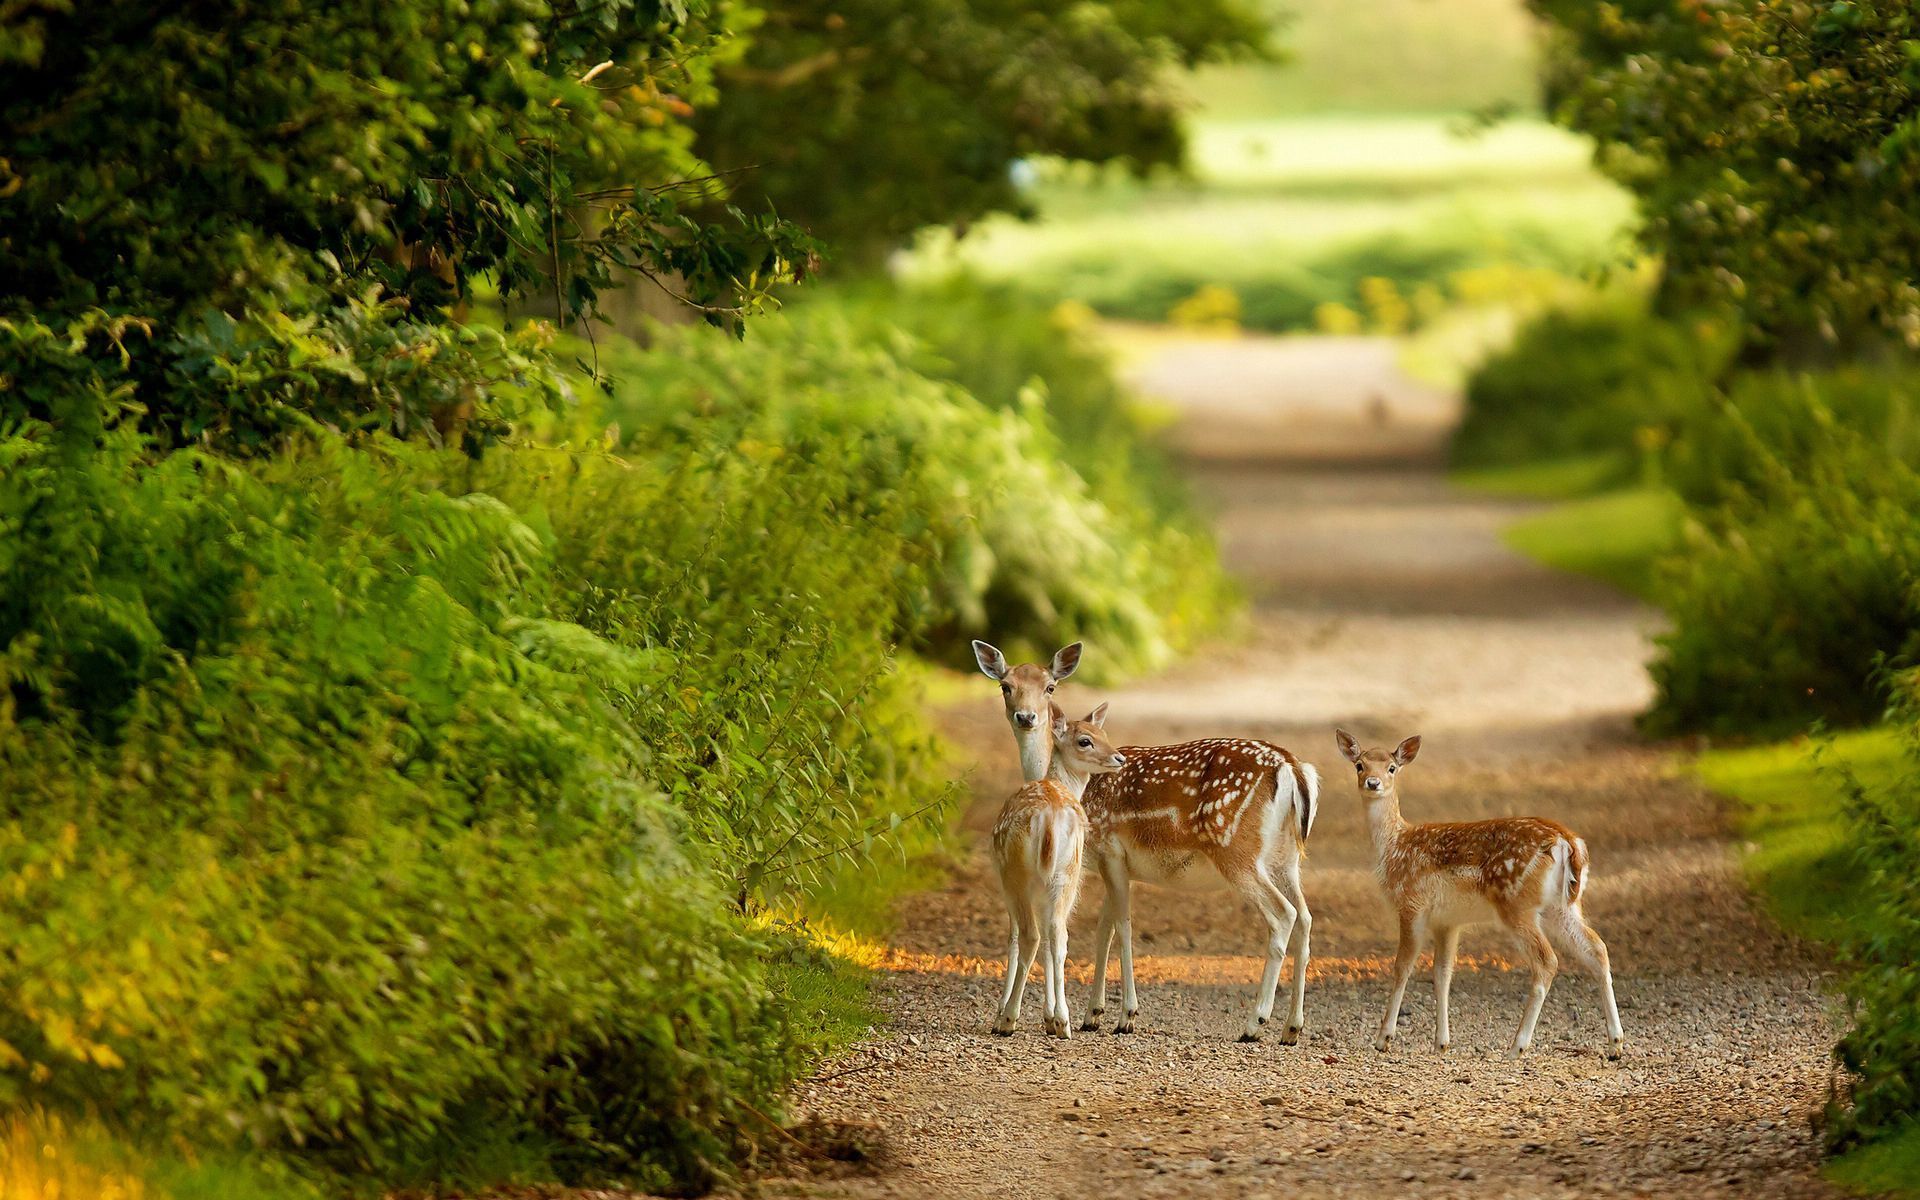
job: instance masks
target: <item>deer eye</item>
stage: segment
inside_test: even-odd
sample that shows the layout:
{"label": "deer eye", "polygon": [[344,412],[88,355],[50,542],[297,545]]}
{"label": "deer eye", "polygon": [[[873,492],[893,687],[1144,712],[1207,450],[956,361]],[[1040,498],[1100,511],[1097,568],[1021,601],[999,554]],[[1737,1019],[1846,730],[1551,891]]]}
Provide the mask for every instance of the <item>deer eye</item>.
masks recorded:
{"label": "deer eye", "polygon": [[1397,765],[1390,765],[1388,769],[1388,774],[1393,774],[1397,772]]}
{"label": "deer eye", "polygon": [[1046,688],[1046,692],[1050,695],[1054,693],[1056,685],[1051,683]]}
{"label": "deer eye", "polygon": [[1011,695],[1011,686],[1003,683],[1001,686],[1002,695]]}
{"label": "deer eye", "polygon": [[1092,744],[1089,738],[1083,737],[1079,739],[1079,746],[1084,749],[1091,748]]}

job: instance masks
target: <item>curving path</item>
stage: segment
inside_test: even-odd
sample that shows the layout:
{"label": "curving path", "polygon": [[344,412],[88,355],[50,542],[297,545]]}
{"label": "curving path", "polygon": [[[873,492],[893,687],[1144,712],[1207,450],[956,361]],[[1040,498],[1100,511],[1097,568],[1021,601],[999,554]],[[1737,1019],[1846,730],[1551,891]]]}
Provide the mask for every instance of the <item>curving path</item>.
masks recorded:
{"label": "curving path", "polygon": [[[1304,881],[1316,917],[1307,1034],[1299,1047],[1235,1044],[1260,964],[1257,918],[1225,892],[1197,897],[1141,890],[1136,908],[1142,1011],[1136,1035],[1078,1034],[1066,1043],[1040,1038],[1036,983],[1015,1039],[987,1036],[1003,963],[1005,913],[977,852],[945,887],[906,902],[885,995],[893,1024],[821,1074],[800,1105],[825,1119],[876,1124],[887,1151],[878,1171],[768,1183],[773,1194],[864,1197],[1825,1195],[1809,1120],[1826,1100],[1831,1020],[1818,962],[1779,933],[1748,903],[1715,802],[1631,734],[1631,716],[1645,704],[1652,612],[1597,584],[1549,572],[1503,549],[1496,533],[1525,506],[1464,496],[1445,483],[1439,458],[1457,401],[1400,375],[1390,344],[1371,339],[1248,339],[1158,342],[1134,372],[1140,386],[1178,410],[1177,435],[1199,492],[1215,507],[1224,555],[1252,599],[1249,636],[1133,686],[1102,693],[1069,682],[1061,697],[1074,711],[1110,699],[1116,741],[1159,742],[1226,733],[1268,737],[1319,764],[1328,779]],[[1412,821],[1533,812],[1562,819],[1584,833],[1595,856],[1588,916],[1610,943],[1629,1045],[1621,1064],[1606,1064],[1595,988],[1563,972],[1544,1010],[1534,1056],[1517,1066],[1502,1057],[1526,988],[1496,930],[1469,930],[1453,990],[1454,1048],[1444,1059],[1431,1051],[1431,986],[1417,975],[1393,1052],[1370,1049],[1394,943],[1390,917],[1373,884],[1359,802],[1330,741],[1336,721],[1371,739],[1425,734],[1423,753],[1402,784],[1404,808]],[[978,765],[969,829],[986,830],[1018,773],[993,686],[980,679],[977,699],[945,715]],[[1083,978],[1100,885],[1090,877],[1075,922],[1071,965]]]}

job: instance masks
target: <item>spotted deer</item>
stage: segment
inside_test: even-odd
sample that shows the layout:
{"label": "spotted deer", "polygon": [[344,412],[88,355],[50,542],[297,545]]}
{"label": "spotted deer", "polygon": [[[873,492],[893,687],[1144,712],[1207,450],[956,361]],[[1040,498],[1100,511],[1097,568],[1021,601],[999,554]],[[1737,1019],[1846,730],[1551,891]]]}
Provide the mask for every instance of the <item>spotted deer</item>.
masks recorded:
{"label": "spotted deer", "polygon": [[1045,728],[1053,746],[1046,778],[1025,783],[1005,804],[992,833],[993,858],[1010,914],[1007,978],[1001,1005],[992,1029],[1002,1036],[1014,1033],[1029,971],[1037,953],[1042,955],[1046,996],[1044,1028],[1048,1035],[1069,1038],[1070,1017],[1065,986],[1067,923],[1077,898],[1083,866],[1083,848],[1089,820],[1080,799],[1091,777],[1119,769],[1126,759],[1112,747],[1103,730],[1107,705],[1103,704],[1078,722],[1056,713]]}
{"label": "spotted deer", "polygon": [[[1113,1032],[1130,1033],[1139,1010],[1132,949],[1131,884],[1140,881],[1196,891],[1227,887],[1250,902],[1267,925],[1267,959],[1242,1041],[1255,1041],[1273,1014],[1280,972],[1290,945],[1294,956],[1294,975],[1284,1044],[1296,1044],[1304,1027],[1304,999],[1311,918],[1300,880],[1300,864],[1318,804],[1318,771],[1278,746],[1249,739],[1209,739],[1157,747],[1123,746],[1123,769],[1091,780],[1082,800],[1089,819],[1088,848],[1107,890],[1096,933],[1088,1012],[1081,1029],[1097,1029],[1106,1008],[1106,969],[1116,934],[1119,946],[1122,1014]],[[1009,667],[998,649],[977,640],[973,645],[982,671],[1000,682],[1027,779],[1045,774],[1046,763],[1032,755],[1032,738],[1020,718],[1027,705],[1050,704],[1051,687],[1078,665],[1081,648],[1078,642],[1055,655],[1051,669],[1032,664]]]}
{"label": "spotted deer", "polygon": [[1555,946],[1597,978],[1601,988],[1609,1040],[1608,1058],[1618,1058],[1623,1042],[1606,944],[1584,920],[1579,905],[1586,888],[1589,859],[1585,842],[1561,823],[1541,818],[1517,817],[1468,822],[1409,825],[1401,816],[1396,785],[1398,772],[1414,761],[1422,743],[1419,736],[1408,737],[1393,750],[1362,749],[1348,732],[1335,730],[1337,748],[1356,768],[1359,793],[1366,810],[1378,877],[1398,917],[1399,937],[1392,989],[1375,1048],[1383,1052],[1390,1048],[1404,994],[1422,948],[1431,942],[1436,1003],[1435,1047],[1443,1053],[1449,1047],[1448,997],[1460,928],[1496,920],[1517,936],[1532,973],[1532,990],[1510,1052],[1517,1059],[1529,1049],[1547,993],[1559,966]]}

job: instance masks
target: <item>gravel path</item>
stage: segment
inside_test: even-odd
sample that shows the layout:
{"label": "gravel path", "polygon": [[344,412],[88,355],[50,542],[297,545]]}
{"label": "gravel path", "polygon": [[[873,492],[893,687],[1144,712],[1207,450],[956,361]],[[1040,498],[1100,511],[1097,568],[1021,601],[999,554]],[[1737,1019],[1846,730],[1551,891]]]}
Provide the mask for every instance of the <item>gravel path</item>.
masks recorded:
{"label": "gravel path", "polygon": [[[1463,496],[1447,488],[1438,460],[1456,401],[1399,375],[1390,344],[1366,339],[1241,339],[1162,343],[1135,371],[1140,385],[1178,408],[1178,438],[1200,491],[1216,508],[1225,557],[1253,598],[1250,636],[1137,685],[1104,693],[1069,683],[1061,696],[1076,712],[1106,698],[1116,741],[1148,743],[1236,733],[1270,738],[1320,765],[1328,778],[1304,881],[1316,917],[1307,1033],[1299,1047],[1235,1043],[1259,969],[1260,926],[1235,897],[1139,891],[1135,909],[1142,1010],[1136,1034],[1042,1039],[1035,983],[1016,1038],[987,1035],[1003,968],[1005,913],[977,853],[945,888],[907,900],[884,995],[893,1025],[824,1071],[800,1105],[822,1119],[877,1125],[885,1161],[870,1172],[765,1183],[770,1194],[864,1197],[1307,1196],[1824,1195],[1809,1120],[1826,1098],[1832,1019],[1819,962],[1757,915],[1743,890],[1715,803],[1630,732],[1650,692],[1643,668],[1655,614],[1596,584],[1549,573],[1504,550],[1496,532],[1523,507]],[[1468,930],[1453,990],[1454,1050],[1443,1058],[1431,1050],[1431,985],[1417,975],[1394,1050],[1381,1056],[1369,1044],[1384,1001],[1394,934],[1370,872],[1360,801],[1330,741],[1334,722],[1379,740],[1420,731],[1426,746],[1400,788],[1412,821],[1531,812],[1564,820],[1587,837],[1595,864],[1586,913],[1610,945],[1629,1048],[1620,1064],[1604,1062],[1597,991],[1585,977],[1562,973],[1544,1011],[1533,1057],[1517,1065],[1503,1059],[1525,992],[1497,930]],[[985,830],[1018,773],[993,686],[981,679],[978,700],[946,716],[977,764],[970,830]],[[1070,965],[1083,980],[1100,885],[1090,878],[1076,915]]]}

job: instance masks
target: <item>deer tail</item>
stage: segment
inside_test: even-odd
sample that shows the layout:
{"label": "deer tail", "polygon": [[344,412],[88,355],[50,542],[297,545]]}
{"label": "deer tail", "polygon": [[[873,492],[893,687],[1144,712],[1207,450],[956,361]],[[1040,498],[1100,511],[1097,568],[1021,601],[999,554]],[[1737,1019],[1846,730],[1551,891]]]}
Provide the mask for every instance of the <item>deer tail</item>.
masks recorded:
{"label": "deer tail", "polygon": [[1317,811],[1320,789],[1320,778],[1316,767],[1290,757],[1276,771],[1276,789],[1292,820],[1292,828],[1303,856]]}
{"label": "deer tail", "polygon": [[1578,837],[1568,838],[1558,838],[1552,849],[1553,860],[1563,883],[1565,903],[1570,907],[1578,903],[1585,891],[1589,861],[1588,849],[1583,839]]}

